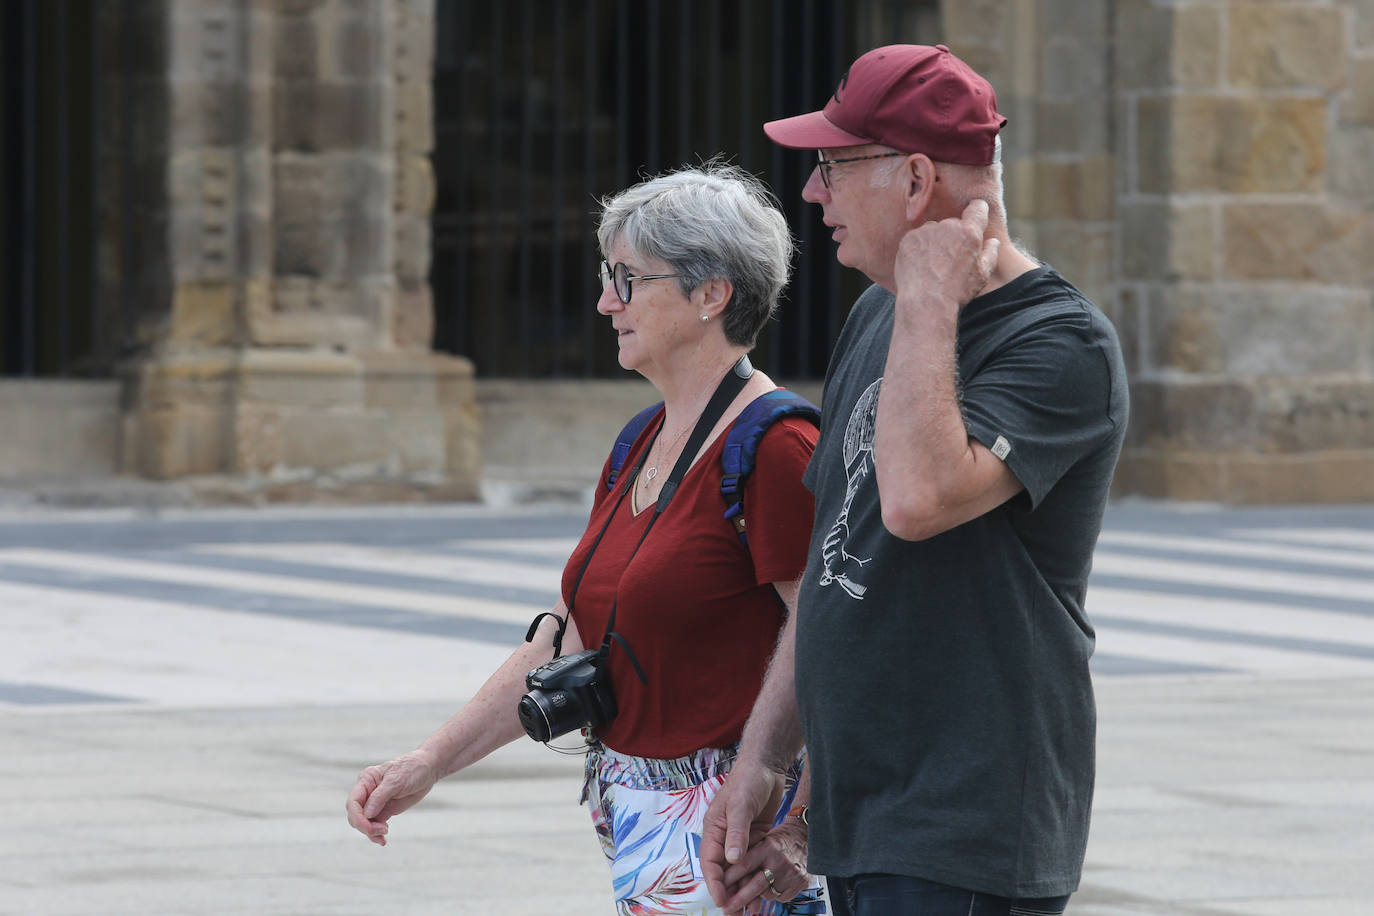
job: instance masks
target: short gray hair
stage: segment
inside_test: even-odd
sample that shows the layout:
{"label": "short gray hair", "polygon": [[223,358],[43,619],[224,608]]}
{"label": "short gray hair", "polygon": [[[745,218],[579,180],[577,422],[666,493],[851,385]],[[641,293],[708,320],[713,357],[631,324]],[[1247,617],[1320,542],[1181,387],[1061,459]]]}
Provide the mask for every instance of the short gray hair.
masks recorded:
{"label": "short gray hair", "polygon": [[[989,204],[989,220],[1002,224],[1007,222],[1004,195],[1002,154],[1002,142],[999,134],[995,139],[992,163],[985,166],[971,166],[948,163],[937,160],[944,171],[951,195],[958,201],[961,209],[975,198],[982,198]],[[870,187],[885,188],[889,186],[892,178],[903,165],[906,160],[894,159],[891,163],[873,170],[870,179]]]}
{"label": "short gray hair", "polygon": [[701,164],[657,176],[603,199],[597,237],[603,254],[620,238],[637,254],[667,262],[674,273],[682,274],[678,284],[685,296],[711,278],[726,278],[735,291],[724,312],[724,331],[730,343],[752,348],[759,333],[775,311],[790,271],[795,243],[774,194],[757,178],[743,169],[714,158]]}
{"label": "short gray hair", "polygon": [[1005,204],[1001,137],[995,139],[993,161],[987,166],[943,165],[949,187],[949,192],[961,210],[975,199],[984,199],[989,208],[989,221],[1006,227],[1008,221]]}

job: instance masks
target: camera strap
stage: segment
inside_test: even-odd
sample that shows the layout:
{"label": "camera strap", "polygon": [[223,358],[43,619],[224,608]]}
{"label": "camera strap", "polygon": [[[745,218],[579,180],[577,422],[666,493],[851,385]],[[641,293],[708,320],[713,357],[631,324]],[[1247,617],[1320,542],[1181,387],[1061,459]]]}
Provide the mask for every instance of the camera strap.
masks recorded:
{"label": "camera strap", "polygon": [[[743,389],[754,370],[747,356],[741,357],[725,375],[700,416],[687,443],[663,486],[650,519],[625,565],[632,560],[659,516],[666,509],[706,438],[729,406]],[[559,620],[559,628],[553,639],[554,659],[559,657],[566,628],[580,584],[594,554],[626,496],[632,489],[654,441],[663,427],[661,423],[631,471],[625,476],[616,502],[588,552],[575,580],[569,596],[568,617],[560,617],[552,612],[543,612],[533,620],[525,641],[532,642],[540,621],[546,616],[552,616]],[[608,655],[612,639],[624,649],[642,683],[648,682],[632,650],[620,634],[613,631],[618,597],[613,603],[600,649],[602,658]]]}

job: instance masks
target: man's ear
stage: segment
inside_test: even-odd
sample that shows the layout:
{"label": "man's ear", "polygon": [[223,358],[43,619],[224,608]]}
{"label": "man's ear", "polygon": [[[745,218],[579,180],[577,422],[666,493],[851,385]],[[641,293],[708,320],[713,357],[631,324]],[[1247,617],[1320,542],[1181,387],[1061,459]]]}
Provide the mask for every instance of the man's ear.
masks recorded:
{"label": "man's ear", "polygon": [[905,215],[910,222],[917,222],[928,212],[938,179],[934,162],[924,154],[917,153],[910,156],[903,162],[900,174],[905,200]]}
{"label": "man's ear", "polygon": [[703,283],[694,291],[694,295],[702,298],[699,303],[700,313],[713,319],[718,318],[723,312],[733,296],[733,285],[728,278],[718,276],[709,279]]}

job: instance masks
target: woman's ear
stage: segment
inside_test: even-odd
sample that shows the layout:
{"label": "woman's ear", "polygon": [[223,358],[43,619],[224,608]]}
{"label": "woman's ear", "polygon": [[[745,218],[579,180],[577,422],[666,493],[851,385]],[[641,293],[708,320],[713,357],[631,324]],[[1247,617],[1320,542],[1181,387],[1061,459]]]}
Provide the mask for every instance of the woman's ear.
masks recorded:
{"label": "woman's ear", "polygon": [[917,223],[928,210],[935,192],[935,185],[939,180],[934,162],[926,155],[917,153],[909,156],[903,164],[900,175],[904,192],[906,216],[909,222]]}
{"label": "woman's ear", "polygon": [[700,301],[696,303],[700,310],[701,315],[711,319],[716,319],[722,314],[733,296],[733,285],[726,277],[711,277],[694,290],[694,299],[700,296]]}

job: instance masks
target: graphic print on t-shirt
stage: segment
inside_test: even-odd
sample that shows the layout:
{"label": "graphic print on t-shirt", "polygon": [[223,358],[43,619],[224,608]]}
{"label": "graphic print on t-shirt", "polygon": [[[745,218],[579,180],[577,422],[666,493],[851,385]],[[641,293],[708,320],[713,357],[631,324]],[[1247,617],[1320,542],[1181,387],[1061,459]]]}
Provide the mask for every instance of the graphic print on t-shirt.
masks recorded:
{"label": "graphic print on t-shirt", "polygon": [[847,478],[846,496],[840,511],[823,544],[823,569],[817,584],[823,587],[835,584],[853,599],[862,600],[867,590],[866,586],[853,577],[871,558],[859,558],[847,553],[846,546],[850,535],[849,516],[851,505],[859,487],[874,473],[872,458],[877,404],[882,380],[880,376],[867,388],[855,404],[847,424],[843,441],[843,455]]}

